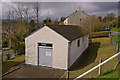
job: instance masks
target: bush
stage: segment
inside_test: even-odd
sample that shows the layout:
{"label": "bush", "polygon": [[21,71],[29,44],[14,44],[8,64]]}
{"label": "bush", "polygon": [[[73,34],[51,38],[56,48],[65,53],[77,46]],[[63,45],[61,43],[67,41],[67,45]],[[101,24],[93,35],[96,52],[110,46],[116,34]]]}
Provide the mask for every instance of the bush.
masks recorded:
{"label": "bush", "polygon": [[11,56],[10,54],[6,54],[6,60],[10,60]]}
{"label": "bush", "polygon": [[16,44],[13,48],[14,52],[18,55],[24,54],[25,52],[25,42],[23,42]]}
{"label": "bush", "polygon": [[91,35],[92,38],[104,37],[108,37],[110,32],[111,31],[104,31],[100,32],[93,32]]}
{"label": "bush", "polygon": [[2,47],[8,47],[8,42],[6,41],[7,42],[2,42]]}
{"label": "bush", "polygon": [[112,28],[111,31],[114,32],[120,32],[120,28]]}

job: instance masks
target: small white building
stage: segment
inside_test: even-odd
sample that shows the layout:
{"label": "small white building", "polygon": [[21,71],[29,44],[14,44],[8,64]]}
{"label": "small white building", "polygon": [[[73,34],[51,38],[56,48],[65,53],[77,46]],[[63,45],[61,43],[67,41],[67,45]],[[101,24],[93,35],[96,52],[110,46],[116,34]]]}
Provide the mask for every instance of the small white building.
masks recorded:
{"label": "small white building", "polygon": [[82,29],[78,26],[64,25],[48,25],[50,26],[45,26],[41,28],[25,38],[25,52],[26,50],[25,57],[26,55],[25,63],[27,64],[39,66],[45,66],[54,68],[59,69],[63,69],[67,70],[80,56],[85,50],[88,46],[89,42],[88,40],[88,36],[86,35],[87,36],[82,35],[81,30]]}

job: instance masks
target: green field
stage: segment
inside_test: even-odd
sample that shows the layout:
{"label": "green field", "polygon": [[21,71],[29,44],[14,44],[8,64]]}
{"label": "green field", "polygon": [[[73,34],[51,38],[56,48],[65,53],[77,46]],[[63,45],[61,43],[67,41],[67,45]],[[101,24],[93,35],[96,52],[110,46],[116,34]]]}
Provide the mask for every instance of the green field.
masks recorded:
{"label": "green field", "polygon": [[120,28],[112,28],[111,31],[114,32],[120,32]]}
{"label": "green field", "polygon": [[[74,64],[71,68],[70,71],[70,78],[75,78],[85,72],[92,68],[98,64],[99,64],[100,57],[101,59],[102,57],[102,61],[103,61],[112,56],[116,53],[115,52],[111,43],[108,37],[104,38],[96,38],[92,39],[92,45],[91,43],[89,47],[81,56]],[[117,57],[112,60],[103,65],[101,70],[102,74],[103,74],[113,69],[115,65],[117,62],[118,58]],[[82,77],[85,78],[96,78],[98,75],[98,69],[95,70],[88,74]]]}
{"label": "green field", "polygon": [[120,44],[120,35],[113,35],[112,38],[113,36],[114,40]]}

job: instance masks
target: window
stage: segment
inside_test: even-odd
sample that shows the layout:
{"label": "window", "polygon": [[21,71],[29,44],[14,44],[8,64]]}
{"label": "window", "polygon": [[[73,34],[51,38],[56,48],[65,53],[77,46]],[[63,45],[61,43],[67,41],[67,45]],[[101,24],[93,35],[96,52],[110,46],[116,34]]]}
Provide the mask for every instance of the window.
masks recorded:
{"label": "window", "polygon": [[77,42],[77,47],[81,46],[80,45],[80,38]]}
{"label": "window", "polygon": [[47,47],[52,47],[52,44],[46,44]]}
{"label": "window", "polygon": [[80,20],[81,22],[81,19]]}
{"label": "window", "polygon": [[46,44],[44,43],[38,43],[39,46],[46,46]]}
{"label": "window", "polygon": [[52,44],[42,43],[38,43],[38,46],[43,46],[48,47],[52,47]]}

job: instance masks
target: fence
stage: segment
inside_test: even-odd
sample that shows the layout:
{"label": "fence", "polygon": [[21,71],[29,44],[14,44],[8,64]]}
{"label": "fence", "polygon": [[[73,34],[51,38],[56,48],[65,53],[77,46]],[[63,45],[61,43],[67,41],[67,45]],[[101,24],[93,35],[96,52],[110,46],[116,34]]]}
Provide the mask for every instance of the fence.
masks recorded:
{"label": "fence", "polygon": [[84,73],[73,80],[79,80],[79,78],[80,78],[91,72],[96,69],[100,66],[106,63],[116,57],[120,55],[120,52],[117,53],[111,57],[101,63],[89,70]]}
{"label": "fence", "polygon": [[[100,75],[102,75],[114,69],[117,69],[118,63],[120,63],[119,60],[120,60],[119,56],[120,57],[120,49],[119,45],[109,33],[109,35],[110,39],[114,47],[114,49],[118,52],[119,50],[119,53],[116,54],[105,60],[104,58],[102,63],[101,58],[99,63],[98,61],[95,65],[88,69],[85,70],[87,71],[80,72],[78,77],[77,77],[73,80],[79,80],[79,78],[95,78]],[[69,76],[70,73],[71,75],[71,71],[69,74],[67,72],[58,80],[68,80],[72,78],[70,74]],[[112,67],[109,67],[110,66]]]}
{"label": "fence", "polygon": [[116,52],[120,52],[120,46],[111,35],[110,33],[109,36],[110,40],[113,45],[114,49]]}

